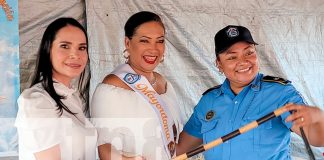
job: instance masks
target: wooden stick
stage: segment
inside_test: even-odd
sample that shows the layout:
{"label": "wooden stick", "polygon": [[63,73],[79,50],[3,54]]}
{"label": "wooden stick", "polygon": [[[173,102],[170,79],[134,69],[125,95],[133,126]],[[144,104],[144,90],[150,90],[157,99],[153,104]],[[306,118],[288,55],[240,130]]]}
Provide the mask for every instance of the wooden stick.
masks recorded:
{"label": "wooden stick", "polygon": [[173,160],[183,160],[191,157],[205,151],[209,150],[209,149],[221,144],[239,135],[257,127],[263,123],[270,120],[271,119],[277,117],[285,112],[287,112],[286,111],[285,107],[292,104],[288,104],[262,117],[230,133],[224,136],[206,144],[199,147],[193,150],[186,153],[180,155],[174,158]]}
{"label": "wooden stick", "polygon": [[315,157],[313,152],[308,141],[303,129],[303,127],[300,127],[300,130],[302,137],[303,140],[306,148],[306,150],[309,156],[310,160],[315,160]]}

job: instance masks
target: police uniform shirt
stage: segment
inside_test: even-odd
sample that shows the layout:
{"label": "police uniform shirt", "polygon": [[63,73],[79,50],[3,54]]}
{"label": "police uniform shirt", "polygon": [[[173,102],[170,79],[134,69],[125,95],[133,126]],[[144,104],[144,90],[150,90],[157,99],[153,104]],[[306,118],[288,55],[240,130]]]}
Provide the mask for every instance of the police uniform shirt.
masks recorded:
{"label": "police uniform shirt", "polygon": [[[185,126],[184,131],[193,136],[203,139],[203,143],[205,144],[223,136],[267,114],[272,112],[288,103],[304,104],[303,99],[295,88],[291,85],[289,81],[283,81],[282,79],[271,77],[265,77],[259,73],[252,82],[241,91],[238,95],[234,95],[230,88],[229,81],[226,79],[223,84],[203,95],[196,107],[194,108],[194,112]],[[204,155],[206,160],[216,159],[219,160],[230,160],[274,159],[272,160],[290,159],[289,151],[290,135],[290,130],[292,123],[285,123],[286,117],[290,115],[288,111],[280,116],[270,120],[262,124],[258,127],[236,137],[205,152]]]}

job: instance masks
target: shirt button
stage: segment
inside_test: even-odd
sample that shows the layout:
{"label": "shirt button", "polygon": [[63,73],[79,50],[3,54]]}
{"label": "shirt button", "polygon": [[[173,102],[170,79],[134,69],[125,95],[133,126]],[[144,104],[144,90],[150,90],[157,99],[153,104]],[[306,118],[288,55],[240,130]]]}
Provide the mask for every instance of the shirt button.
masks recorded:
{"label": "shirt button", "polygon": [[238,104],[238,101],[233,102],[236,104]]}

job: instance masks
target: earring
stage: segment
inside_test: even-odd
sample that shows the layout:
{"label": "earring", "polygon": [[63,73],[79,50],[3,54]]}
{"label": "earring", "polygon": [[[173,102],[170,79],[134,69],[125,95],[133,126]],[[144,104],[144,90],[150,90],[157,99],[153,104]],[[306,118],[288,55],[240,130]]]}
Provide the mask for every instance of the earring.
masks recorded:
{"label": "earring", "polygon": [[219,68],[218,67],[217,65],[218,74],[221,76],[224,76],[224,72]]}
{"label": "earring", "polygon": [[125,59],[125,63],[128,63],[129,57],[130,55],[128,51],[127,50],[126,48],[123,52],[123,56]]}
{"label": "earring", "polygon": [[220,70],[218,65],[216,64],[218,63],[213,64],[215,65],[218,71],[218,73],[221,77],[222,76],[224,75],[223,71]]}
{"label": "earring", "polygon": [[160,63],[163,63],[165,58],[165,56],[163,54],[161,61],[160,59]]}
{"label": "earring", "polygon": [[123,57],[126,59],[128,59],[130,55],[128,51],[127,50],[126,48],[123,52]]}

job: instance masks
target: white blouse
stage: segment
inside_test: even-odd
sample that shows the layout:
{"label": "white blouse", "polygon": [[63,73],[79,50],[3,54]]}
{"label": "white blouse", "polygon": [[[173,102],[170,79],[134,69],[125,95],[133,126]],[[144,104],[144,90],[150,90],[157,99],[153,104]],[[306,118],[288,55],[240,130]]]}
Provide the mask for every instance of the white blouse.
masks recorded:
{"label": "white blouse", "polygon": [[[106,84],[100,83],[97,87],[93,96],[91,104],[91,111],[92,121],[98,131],[98,145],[109,143],[111,144],[125,156],[143,156],[148,159],[164,160],[167,159],[167,154],[164,148],[160,123],[157,115],[154,110],[144,98],[136,92]],[[179,105],[178,105],[175,92],[170,83],[167,83],[167,92],[160,95],[161,99],[166,103],[169,108],[170,113],[175,121],[175,124],[177,128],[177,138],[182,129],[183,125],[180,115]]]}
{"label": "white blouse", "polygon": [[19,139],[19,159],[26,160],[35,160],[34,153],[48,149],[56,145],[60,145],[61,157],[62,160],[83,160],[87,159],[92,160],[96,158],[96,147],[97,133],[95,128],[85,116],[83,111],[84,107],[78,93],[75,89],[71,89],[60,83],[54,83],[54,88],[58,94],[66,96],[66,98],[61,101],[76,115],[72,115],[64,110],[62,116],[59,115],[59,111],[57,109],[56,103],[44,89],[40,83],[38,83],[32,87],[23,91],[23,92],[18,99],[18,107],[19,107],[15,124],[16,128],[17,127]]}

